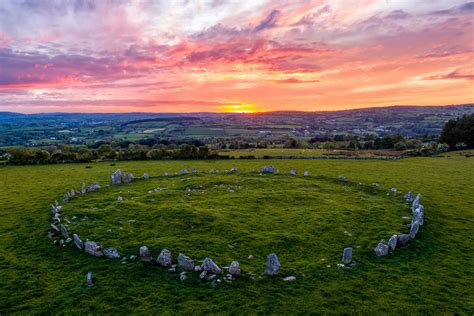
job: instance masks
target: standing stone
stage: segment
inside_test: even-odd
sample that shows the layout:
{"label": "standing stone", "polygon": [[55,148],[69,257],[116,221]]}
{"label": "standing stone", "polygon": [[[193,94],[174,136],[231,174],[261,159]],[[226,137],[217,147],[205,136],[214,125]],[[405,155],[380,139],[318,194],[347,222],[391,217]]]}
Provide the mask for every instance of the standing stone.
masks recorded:
{"label": "standing stone", "polygon": [[60,213],[55,213],[53,217],[52,216],[53,224],[59,224],[61,221],[60,217]]}
{"label": "standing stone", "polygon": [[415,213],[417,211],[424,213],[424,206],[422,204],[418,204],[416,208],[412,208],[412,213]]}
{"label": "standing stone", "polygon": [[168,172],[164,172],[164,176],[167,177],[168,176]]}
{"label": "standing stone", "polygon": [[111,247],[106,249],[103,252],[106,258],[107,257],[109,259],[120,259],[121,257],[119,253],[116,248]]}
{"label": "standing stone", "polygon": [[126,183],[125,184],[132,182],[134,179],[134,178],[133,174],[125,172],[125,173],[122,174],[122,183]]}
{"label": "standing stone", "polygon": [[239,265],[240,264],[236,261],[232,261],[232,262],[229,268],[229,273],[233,275],[234,276],[239,276],[241,272]]}
{"label": "standing stone", "polygon": [[74,243],[79,250],[83,251],[84,247],[84,245],[82,241],[77,234],[73,234],[73,239]]}
{"label": "standing stone", "polygon": [[96,190],[101,188],[101,186],[96,182],[93,183],[88,187],[87,192],[92,192]]}
{"label": "standing stone", "polygon": [[384,239],[382,239],[378,245],[374,248],[374,251],[377,256],[386,256],[388,253],[388,249],[389,249],[387,244],[386,244]]}
{"label": "standing stone", "polygon": [[85,244],[85,252],[93,256],[101,257],[103,256],[102,247],[103,246],[98,245],[93,241],[86,241]]}
{"label": "standing stone", "polygon": [[346,247],[345,249],[344,247],[342,261],[344,264],[348,264],[352,262],[352,248],[350,247]]}
{"label": "standing stone", "polygon": [[122,202],[123,200],[123,198],[120,194],[117,199],[118,202]]}
{"label": "standing stone", "polygon": [[397,244],[402,245],[403,245],[407,244],[410,239],[410,234],[401,234],[403,235],[399,235],[397,239]]}
{"label": "standing stone", "polygon": [[413,201],[412,205],[412,209],[416,209],[414,208],[418,207],[420,199],[421,199],[421,194],[417,194],[417,195]]}
{"label": "standing stone", "polygon": [[346,180],[346,176],[339,176],[339,181],[345,181]]}
{"label": "standing stone", "polygon": [[209,258],[205,258],[202,264],[201,268],[206,271],[210,273],[216,274],[220,274],[221,272],[221,270],[213,260]]}
{"label": "standing stone", "polygon": [[112,185],[117,185],[121,183],[122,181],[122,173],[121,169],[117,169],[111,176],[111,179]]}
{"label": "standing stone", "polygon": [[68,193],[66,193],[63,195],[62,202],[64,203],[68,201],[69,200],[69,196]]}
{"label": "standing stone", "polygon": [[142,262],[144,262],[148,263],[152,261],[151,253],[150,252],[147,246],[142,246],[140,249],[140,258]]}
{"label": "standing stone", "polygon": [[54,215],[59,214],[62,207],[58,205],[52,204],[51,207],[53,216]]}
{"label": "standing stone", "polygon": [[78,193],[75,189],[71,189],[70,192],[70,196],[73,197],[77,195]]}
{"label": "standing stone", "polygon": [[413,202],[413,200],[414,200],[412,191],[410,191],[404,196],[407,202]]}
{"label": "standing stone", "polygon": [[183,269],[191,271],[194,270],[194,265],[195,267],[193,260],[189,257],[181,253],[178,256],[178,266]]}
{"label": "standing stone", "polygon": [[148,173],[144,173],[143,176],[144,179],[148,179],[150,177]]}
{"label": "standing stone", "polygon": [[297,174],[297,171],[293,169],[292,170],[291,169],[289,173],[294,176],[298,175]]}
{"label": "standing stone", "polygon": [[261,173],[274,173],[275,171],[275,170],[274,166],[263,166],[261,169]]}
{"label": "standing stone", "polygon": [[230,172],[234,172],[234,173],[238,171],[239,170],[235,167],[232,167],[230,170]]}
{"label": "standing stone", "polygon": [[398,239],[397,234],[396,236],[395,234],[391,236],[388,242],[389,249],[392,251],[394,251],[395,250],[397,245]]}
{"label": "standing stone", "polygon": [[85,182],[83,182],[82,185],[81,190],[81,194],[85,194],[87,192],[87,188]]}
{"label": "standing stone", "polygon": [[306,177],[309,176],[309,171],[304,171],[304,174],[302,174]]}
{"label": "standing stone", "polygon": [[92,276],[92,272],[88,272],[87,275],[87,280],[86,282],[87,286],[93,286]]}
{"label": "standing stone", "polygon": [[418,233],[419,227],[419,222],[417,221],[413,221],[415,222],[412,222],[410,229],[410,238],[413,239],[414,239],[417,233]]}
{"label": "standing stone", "polygon": [[171,267],[172,265],[172,257],[171,253],[168,249],[164,248],[160,253],[156,261],[156,263],[164,267]]}
{"label": "standing stone", "polygon": [[60,226],[60,230],[62,234],[66,239],[70,238],[66,227],[64,224],[61,224]]}
{"label": "standing stone", "polygon": [[182,169],[181,171],[180,169],[180,174],[183,175],[189,174],[189,171],[186,169]]}
{"label": "standing stone", "polygon": [[197,172],[196,168],[192,168],[191,171],[192,173],[196,173]]}
{"label": "standing stone", "polygon": [[53,233],[57,234],[61,231],[60,230],[56,225],[52,224],[50,224],[51,230]]}
{"label": "standing stone", "polygon": [[424,222],[424,212],[422,210],[422,205],[420,204],[418,208],[413,212],[413,220],[411,221],[415,221],[418,222],[420,226],[422,226]]}
{"label": "standing stone", "polygon": [[266,265],[265,275],[266,274],[272,276],[276,275],[279,271],[280,265],[277,255],[274,253],[272,253],[267,256]]}

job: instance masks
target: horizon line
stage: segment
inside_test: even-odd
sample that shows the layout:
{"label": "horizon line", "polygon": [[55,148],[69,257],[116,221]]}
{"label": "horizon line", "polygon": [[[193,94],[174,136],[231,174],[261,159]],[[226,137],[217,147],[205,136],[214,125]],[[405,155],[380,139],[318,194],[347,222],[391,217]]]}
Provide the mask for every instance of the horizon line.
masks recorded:
{"label": "horizon line", "polygon": [[150,112],[146,111],[110,112],[77,112],[73,111],[69,112],[65,112],[61,111],[57,112],[32,112],[0,111],[0,113],[11,113],[27,115],[57,114],[128,114],[232,114],[255,115],[267,113],[321,113],[344,112],[375,109],[374,110],[393,108],[413,107],[416,108],[442,107],[469,106],[474,106],[474,103],[461,103],[459,104],[429,105],[387,105],[379,106],[355,107],[350,109],[330,110],[317,110],[313,111],[299,110],[286,110],[256,111],[252,112],[238,111],[215,111],[175,112]]}

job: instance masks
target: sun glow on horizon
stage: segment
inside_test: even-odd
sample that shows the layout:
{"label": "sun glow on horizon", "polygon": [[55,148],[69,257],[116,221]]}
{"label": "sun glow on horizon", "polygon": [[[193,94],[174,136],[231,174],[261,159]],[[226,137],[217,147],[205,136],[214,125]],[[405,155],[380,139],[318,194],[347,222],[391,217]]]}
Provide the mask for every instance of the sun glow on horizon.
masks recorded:
{"label": "sun glow on horizon", "polygon": [[259,112],[259,111],[255,109],[255,105],[253,104],[247,103],[243,103],[241,104],[230,104],[222,106],[221,111],[221,112],[232,113],[255,113]]}

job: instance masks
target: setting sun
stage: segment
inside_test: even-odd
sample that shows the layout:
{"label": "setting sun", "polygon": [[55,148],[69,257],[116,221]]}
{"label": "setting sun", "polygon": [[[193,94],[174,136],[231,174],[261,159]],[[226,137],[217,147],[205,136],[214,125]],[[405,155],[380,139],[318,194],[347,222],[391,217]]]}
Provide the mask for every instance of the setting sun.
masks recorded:
{"label": "setting sun", "polygon": [[233,113],[253,113],[258,112],[255,108],[255,104],[243,103],[241,104],[230,104],[222,106],[222,112]]}

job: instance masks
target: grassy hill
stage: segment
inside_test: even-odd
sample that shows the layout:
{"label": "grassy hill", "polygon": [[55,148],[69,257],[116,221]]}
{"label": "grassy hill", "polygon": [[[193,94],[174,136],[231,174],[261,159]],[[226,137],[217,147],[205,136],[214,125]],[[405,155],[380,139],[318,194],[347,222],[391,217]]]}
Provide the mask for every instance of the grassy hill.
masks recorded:
{"label": "grassy hill", "polygon": [[[405,314],[472,314],[474,310],[472,235],[474,228],[474,160],[458,153],[450,153],[438,158],[413,158],[395,161],[322,160],[152,161],[82,164],[9,167],[0,168],[0,313],[31,313],[206,314],[215,313],[242,314],[372,313]],[[51,214],[49,204],[72,187],[79,188],[82,181],[107,184],[111,173],[118,168],[140,175],[147,171],[152,176],[194,167],[201,171],[230,169],[234,165],[240,169],[238,174],[195,175],[139,180],[127,186],[110,187],[73,200],[64,207],[64,215],[82,218],[70,229],[107,246],[115,246],[125,255],[138,254],[138,247],[147,243],[155,258],[162,247],[168,247],[176,257],[181,250],[197,260],[209,256],[222,266],[238,259],[244,272],[254,272],[255,280],[244,276],[231,284],[223,282],[216,289],[192,276],[181,285],[177,275],[155,266],[145,266],[138,262],[127,263],[91,257],[80,253],[72,247],[58,248],[45,236]],[[371,250],[379,240],[405,229],[403,217],[411,213],[400,197],[385,195],[393,187],[422,193],[426,214],[425,224],[415,240],[389,257],[375,258]],[[266,255],[274,251],[279,255],[282,266],[281,276],[273,278],[262,276]],[[336,269],[345,246],[353,246],[356,266],[346,269]],[[250,170],[259,168],[264,164],[273,164],[282,174],[264,177],[250,174]],[[312,177],[292,177],[287,174],[290,169],[309,170]],[[368,186],[342,184],[335,180],[340,174]],[[85,276],[88,271],[94,272],[95,286],[85,287]],[[281,277],[295,275],[296,282],[283,282]],[[380,191],[369,186],[372,181],[380,183]],[[168,189],[152,193],[147,191],[159,186]],[[119,193],[125,200],[120,204],[115,200]],[[255,255],[255,260],[246,260],[249,254]]]}

